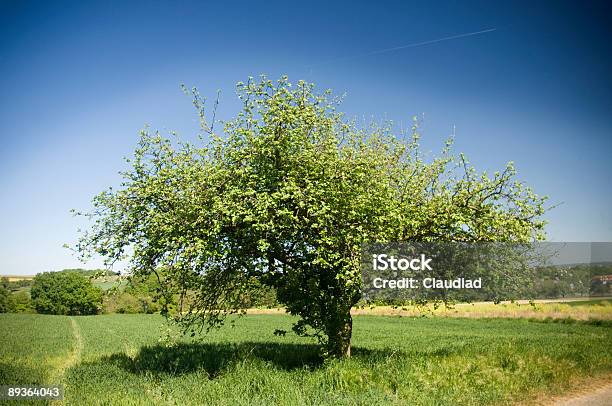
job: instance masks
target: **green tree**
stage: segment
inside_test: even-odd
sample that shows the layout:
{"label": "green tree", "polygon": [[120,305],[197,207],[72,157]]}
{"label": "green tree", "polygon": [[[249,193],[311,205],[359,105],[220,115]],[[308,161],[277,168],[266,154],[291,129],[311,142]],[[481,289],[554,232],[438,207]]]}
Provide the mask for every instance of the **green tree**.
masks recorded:
{"label": "green tree", "polygon": [[129,256],[134,274],[162,273],[159,286],[179,295],[182,310],[176,314],[187,330],[220,325],[227,314],[242,311],[243,298],[255,278],[276,289],[278,300],[301,319],[293,326],[296,333],[317,335],[329,356],[349,356],[352,331],[351,308],[361,297],[360,255],[362,243],[394,241],[527,241],[543,237],[543,200],[516,179],[512,164],[495,174],[477,173],[464,156],[452,154],[450,138],[438,158],[426,160],[420,149],[417,122],[409,135],[393,136],[392,125],[372,125],[361,129],[336,110],[339,101],[328,91],[316,94],[313,85],[301,81],[293,86],[285,76],[276,82],[263,78],[236,85],[243,110],[217,134],[205,110],[205,101],[194,88],[191,92],[202,126],[201,145],[177,141],[144,130],[120,190],[109,189],[93,199],[94,211],[86,214],[96,221],[77,246],[85,258],[95,252],[107,258],[109,263]]}
{"label": "green tree", "polygon": [[102,303],[102,290],[92,285],[89,279],[75,272],[45,272],[36,275],[33,280],[31,291],[32,304],[38,313],[48,314],[69,315],[89,315],[98,313]]}

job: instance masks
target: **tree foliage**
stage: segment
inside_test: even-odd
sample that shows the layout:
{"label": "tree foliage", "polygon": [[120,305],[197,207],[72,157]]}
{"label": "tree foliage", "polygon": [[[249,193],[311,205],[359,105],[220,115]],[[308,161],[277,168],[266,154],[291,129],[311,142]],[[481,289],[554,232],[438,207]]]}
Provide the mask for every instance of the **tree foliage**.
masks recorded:
{"label": "tree foliage", "polygon": [[253,278],[276,289],[278,298],[290,313],[301,316],[294,328],[299,334],[314,334],[324,343],[328,355],[349,355],[352,326],[350,308],[360,299],[361,279],[359,266],[362,243],[380,241],[529,241],[543,237],[543,200],[516,179],[513,164],[494,174],[478,173],[463,155],[452,153],[452,138],[447,141],[438,158],[426,159],[419,145],[418,122],[409,134],[394,135],[391,124],[359,127],[336,110],[339,102],[329,91],[317,93],[313,85],[301,81],[294,85],[285,76],[276,82],[263,78],[236,85],[243,108],[236,118],[225,123],[221,134],[214,132],[214,121],[207,120],[206,102],[194,88],[191,92],[203,131],[198,144],[176,141],[145,129],[120,189],[110,189],[93,198],[94,210],[88,214],[95,222],[76,247],[87,257],[95,252],[107,258],[110,263],[128,256],[134,274],[157,274],[165,291],[179,294],[182,311],[176,315],[189,328],[220,325],[225,315],[240,311]]}
{"label": "tree foliage", "polygon": [[31,296],[33,305],[38,313],[64,315],[89,315],[98,313],[102,303],[102,291],[98,288],[92,285],[90,280],[76,272],[46,272],[35,275],[31,290]]}

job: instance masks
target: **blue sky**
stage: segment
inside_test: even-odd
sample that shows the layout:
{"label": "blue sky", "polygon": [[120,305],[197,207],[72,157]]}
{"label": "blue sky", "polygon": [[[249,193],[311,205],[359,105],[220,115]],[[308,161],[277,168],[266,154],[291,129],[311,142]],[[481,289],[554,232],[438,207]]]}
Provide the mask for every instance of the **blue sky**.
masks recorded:
{"label": "blue sky", "polygon": [[[212,96],[221,89],[220,118],[230,118],[239,108],[233,89],[235,82],[264,73],[274,78],[287,73],[292,80],[304,79],[347,95],[343,108],[347,115],[408,123],[414,114],[424,114],[423,137],[425,149],[436,152],[456,126],[456,150],[465,152],[479,169],[499,169],[509,160],[515,161],[520,177],[560,206],[547,214],[549,238],[554,241],[612,241],[612,163],[612,99],[611,18],[605,2],[469,2],[465,1],[347,2],[263,2],[259,4],[224,2],[52,2],[4,1],[0,3],[0,225],[0,274],[27,274],[82,265],[61,245],[75,241],[81,221],[70,216],[70,208],[87,209],[92,195],[120,181],[117,172],[125,167],[121,157],[131,154],[144,123],[163,131],[177,130],[187,140],[195,134],[198,124],[189,99],[178,89],[181,83],[200,88],[201,93]],[[384,52],[377,51],[490,29],[495,31]]]}

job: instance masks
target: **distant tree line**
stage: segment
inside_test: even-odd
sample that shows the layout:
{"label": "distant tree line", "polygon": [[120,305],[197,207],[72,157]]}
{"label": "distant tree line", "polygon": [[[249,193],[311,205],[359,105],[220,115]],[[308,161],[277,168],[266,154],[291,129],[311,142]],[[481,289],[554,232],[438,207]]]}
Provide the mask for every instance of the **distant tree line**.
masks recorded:
{"label": "distant tree line", "polygon": [[[164,311],[170,313],[176,312],[178,297],[174,295],[164,296],[160,287],[159,282],[155,276],[141,277],[133,276],[121,277],[118,273],[106,270],[74,268],[60,271],[39,273],[33,278],[10,280],[7,276],[0,279],[0,313],[32,313],[70,315],[87,315],[103,313],[158,313]],[[277,307],[276,292],[271,288],[261,285],[258,280],[252,279],[253,289],[243,295],[242,300],[246,307]]]}
{"label": "distant tree line", "polygon": [[[165,296],[155,275],[122,277],[116,272],[96,269],[92,270],[75,268],[54,272],[39,273],[32,279],[9,280],[6,276],[0,279],[0,313],[31,313],[77,315],[108,313],[155,313],[166,312],[172,314],[176,312],[180,298],[176,295]],[[532,291],[533,298],[555,298],[585,296],[607,296],[612,294],[612,281],[607,281],[600,276],[612,275],[612,264],[581,264],[566,266],[554,266],[544,267],[538,270],[539,279],[533,282]],[[280,306],[274,288],[262,284],[253,277],[250,289],[245,290],[240,299],[244,308],[271,308]],[[379,300],[375,302],[361,302],[357,305],[373,304],[380,305],[407,305],[407,301]],[[474,293],[475,297],[465,298],[471,301],[489,299]],[[106,290],[100,287],[108,284]]]}

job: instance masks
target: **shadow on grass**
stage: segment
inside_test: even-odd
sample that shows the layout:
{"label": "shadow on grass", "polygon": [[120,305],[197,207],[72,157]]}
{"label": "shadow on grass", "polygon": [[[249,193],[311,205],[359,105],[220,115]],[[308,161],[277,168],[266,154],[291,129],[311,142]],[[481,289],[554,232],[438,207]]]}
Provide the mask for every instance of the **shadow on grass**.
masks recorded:
{"label": "shadow on grass", "polygon": [[101,361],[115,364],[132,373],[150,373],[154,374],[167,373],[175,375],[191,373],[200,370],[205,370],[212,379],[230,365],[248,359],[257,359],[272,363],[275,367],[285,370],[299,369],[304,368],[312,370],[320,366],[323,362],[317,345],[311,344],[261,343],[244,342],[239,344],[223,343],[182,343],[172,347],[158,346],[148,346],[141,348],[135,357],[131,358],[123,353],[118,353],[102,359]]}
{"label": "shadow on grass", "polygon": [[[271,364],[276,368],[288,371],[298,369],[315,370],[323,365],[323,359],[320,352],[320,346],[313,344],[308,344],[257,342],[244,342],[239,344],[231,343],[183,343],[172,347],[158,346],[145,346],[133,358],[124,353],[117,353],[100,359],[97,363],[110,363],[134,374],[163,374],[180,375],[205,370],[210,378],[214,378],[233,364],[250,359],[263,361]],[[386,352],[361,348],[353,348],[353,358],[385,358]]]}

